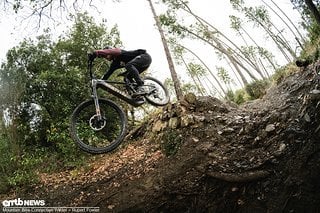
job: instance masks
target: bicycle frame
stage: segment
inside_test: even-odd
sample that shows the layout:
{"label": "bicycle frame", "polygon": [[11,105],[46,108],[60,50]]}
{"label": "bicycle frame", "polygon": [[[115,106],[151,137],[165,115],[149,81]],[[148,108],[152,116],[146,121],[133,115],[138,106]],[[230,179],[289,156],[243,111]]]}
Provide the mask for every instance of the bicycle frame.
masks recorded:
{"label": "bicycle frame", "polygon": [[97,115],[99,119],[101,119],[101,115],[99,103],[98,99],[97,88],[101,88],[113,95],[119,98],[133,106],[136,107],[140,106],[145,103],[145,99],[143,97],[143,100],[138,100],[134,99],[130,96],[112,85],[112,83],[125,84],[123,85],[130,86],[125,82],[122,83],[118,82],[110,82],[98,79],[96,79],[92,71],[93,62],[89,60],[88,61],[88,68],[91,80],[92,96],[94,100]]}
{"label": "bicycle frame", "polygon": [[127,85],[126,83],[115,82],[111,82],[105,81],[104,80],[92,79],[91,85],[93,89],[93,94],[96,98],[97,96],[97,88],[101,88],[106,91],[115,96],[121,99],[126,102],[135,107],[141,106],[144,102],[145,101],[137,101],[137,100],[132,98],[131,96],[125,93],[112,85],[112,83],[115,83]]}
{"label": "bicycle frame", "polygon": [[[98,90],[100,88],[118,98],[135,107],[148,103],[154,106],[165,106],[169,101],[168,91],[160,81],[152,77],[148,76],[144,77],[144,82],[143,89],[145,89],[145,93],[141,92],[139,96],[136,90],[137,86],[136,82],[129,80],[126,75],[128,73],[122,73],[121,76],[125,76],[124,81],[107,81],[96,78],[93,73],[93,62],[88,59],[88,70],[90,74],[90,78],[91,98],[80,103],[73,112],[70,121],[70,129],[71,137],[80,148],[85,151],[93,154],[97,154],[109,152],[118,147],[125,138],[127,127],[127,117],[126,113],[118,103],[103,97],[99,97]],[[93,57],[88,57],[89,59]]]}

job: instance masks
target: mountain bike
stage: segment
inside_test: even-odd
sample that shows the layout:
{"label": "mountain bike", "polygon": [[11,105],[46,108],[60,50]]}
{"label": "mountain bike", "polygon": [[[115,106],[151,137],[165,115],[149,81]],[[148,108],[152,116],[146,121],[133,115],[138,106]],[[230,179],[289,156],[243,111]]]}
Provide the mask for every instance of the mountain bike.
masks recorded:
{"label": "mountain bike", "polygon": [[153,77],[143,77],[144,84],[143,86],[145,93],[137,97],[134,95],[138,87],[136,83],[127,77],[127,72],[122,73],[119,75],[124,77],[124,81],[109,81],[98,79],[95,76],[93,72],[93,61],[88,59],[88,67],[87,69],[90,75],[91,99],[84,101],[76,107],[71,116],[70,129],[71,137],[82,150],[94,154],[99,154],[109,152],[118,147],[125,138],[127,127],[127,118],[126,114],[118,104],[110,99],[98,97],[97,90],[100,88],[104,90],[129,104],[135,107],[140,106],[145,103],[148,103],[154,106],[165,106],[169,101],[169,95],[168,91],[162,83]]}

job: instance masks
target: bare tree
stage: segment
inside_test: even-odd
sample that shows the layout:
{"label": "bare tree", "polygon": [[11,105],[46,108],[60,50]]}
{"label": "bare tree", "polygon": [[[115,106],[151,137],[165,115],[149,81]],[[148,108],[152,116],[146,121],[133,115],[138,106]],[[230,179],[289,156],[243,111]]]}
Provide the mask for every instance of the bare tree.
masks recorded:
{"label": "bare tree", "polygon": [[88,8],[92,8],[99,12],[99,8],[95,5],[99,2],[98,1],[102,2],[109,1],[115,2],[119,2],[121,0],[88,0],[90,1],[82,0],[73,0],[69,1],[65,0],[23,0],[25,1],[19,0],[0,0],[0,6],[3,11],[13,10],[15,13],[20,15],[22,20],[26,20],[34,22],[36,29],[40,29],[43,23],[50,21],[56,24],[59,24],[68,18],[68,15],[78,13],[82,11],[86,11]]}
{"label": "bare tree", "polygon": [[[296,39],[300,46],[301,46],[300,41],[301,38],[302,43],[305,43],[305,39],[303,35],[300,32],[300,31],[292,21],[282,9],[272,0],[270,0],[273,4],[286,18],[293,27],[298,34],[300,38],[299,39],[296,35]],[[281,18],[281,19],[286,25],[291,32],[295,35],[294,31],[290,26],[285,20]],[[278,16],[279,16],[277,12],[274,13]],[[271,9],[273,7],[269,6],[267,6]],[[264,0],[263,2],[266,4],[267,4]]]}
{"label": "bare tree", "polygon": [[155,20],[156,24],[157,27],[161,37],[162,42],[167,59],[169,67],[174,85],[175,90],[176,94],[178,100],[182,99],[183,95],[180,82],[179,79],[175,70],[174,63],[172,59],[172,58],[164,32],[162,28],[158,17],[155,11],[153,4],[151,0],[146,0],[149,2],[151,10]]}
{"label": "bare tree", "polygon": [[[249,20],[250,21],[256,24],[262,28],[274,42],[288,62],[292,62],[290,56],[286,53],[289,53],[292,57],[292,58],[296,59],[297,57],[294,51],[290,46],[288,41],[283,35],[282,31],[277,28],[273,22],[271,22],[268,12],[265,8],[261,6],[255,7],[248,7],[244,6],[242,2],[235,0],[230,0],[231,5],[232,3],[233,8],[243,13]],[[276,30],[277,32],[276,34],[272,29],[272,28]]]}
{"label": "bare tree", "polygon": [[[223,92],[224,96],[228,95],[227,94],[225,90],[218,79],[216,77],[211,70],[201,58],[193,51],[189,48],[187,48],[187,47],[180,44],[176,44],[180,47],[189,52],[199,60],[199,61],[206,69],[211,75],[215,81],[222,92]],[[210,81],[212,88],[215,88],[215,89],[219,94],[222,98],[223,96],[217,88],[214,87],[216,86]]]}

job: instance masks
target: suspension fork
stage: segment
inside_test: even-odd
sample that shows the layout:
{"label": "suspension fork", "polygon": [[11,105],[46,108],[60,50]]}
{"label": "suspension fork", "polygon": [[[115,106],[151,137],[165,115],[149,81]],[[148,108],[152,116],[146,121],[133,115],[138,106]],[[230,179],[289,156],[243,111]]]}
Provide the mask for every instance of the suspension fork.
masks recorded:
{"label": "suspension fork", "polygon": [[97,92],[97,81],[96,79],[92,79],[91,83],[92,91],[92,97],[94,101],[96,111],[96,115],[97,115],[99,120],[103,119],[102,118],[99,104]]}

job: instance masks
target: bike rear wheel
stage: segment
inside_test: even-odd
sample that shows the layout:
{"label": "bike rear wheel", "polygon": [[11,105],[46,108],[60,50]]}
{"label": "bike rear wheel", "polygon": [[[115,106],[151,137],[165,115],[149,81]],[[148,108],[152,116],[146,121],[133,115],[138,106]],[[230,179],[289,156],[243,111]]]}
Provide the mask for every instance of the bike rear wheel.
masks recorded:
{"label": "bike rear wheel", "polygon": [[145,96],[146,100],[152,105],[157,106],[163,106],[169,103],[169,93],[165,86],[158,80],[152,77],[145,77],[144,80],[144,86],[147,90],[148,94],[146,95]]}
{"label": "bike rear wheel", "polygon": [[78,146],[83,150],[90,153],[95,154],[99,154],[109,152],[113,150],[119,146],[125,137],[127,125],[127,119],[124,112],[118,105],[111,101],[107,99],[99,99],[99,103],[101,114],[101,120],[97,115],[95,105],[93,100],[89,100],[82,103],[76,108],[72,114],[71,119],[71,124],[70,128],[71,136]]}

